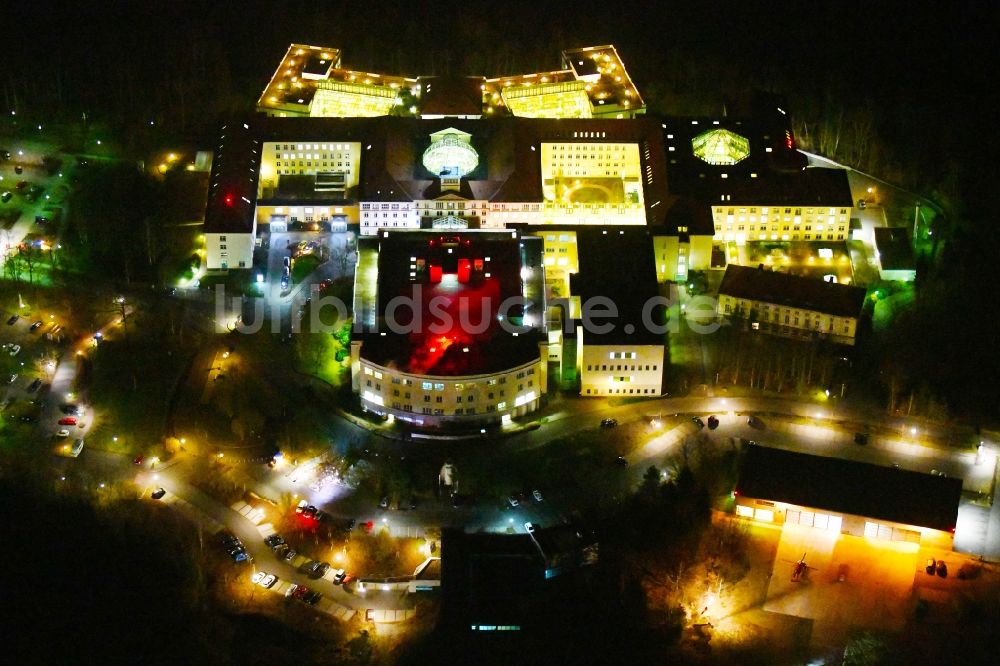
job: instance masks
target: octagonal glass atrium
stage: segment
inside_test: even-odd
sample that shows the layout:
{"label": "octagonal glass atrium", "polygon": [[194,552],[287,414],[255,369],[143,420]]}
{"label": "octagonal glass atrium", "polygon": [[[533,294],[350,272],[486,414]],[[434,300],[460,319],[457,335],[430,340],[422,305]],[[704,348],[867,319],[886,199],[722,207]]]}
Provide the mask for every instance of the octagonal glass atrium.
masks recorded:
{"label": "octagonal glass atrium", "polygon": [[424,152],[422,156],[422,163],[429,171],[439,176],[457,178],[464,177],[478,166],[479,160],[477,152],[470,143],[471,135],[456,129],[451,128],[431,134],[431,143]]}
{"label": "octagonal glass atrium", "polygon": [[725,129],[712,129],[695,136],[692,140],[693,155],[712,165],[734,165],[748,157],[749,153],[749,142],[747,138]]}

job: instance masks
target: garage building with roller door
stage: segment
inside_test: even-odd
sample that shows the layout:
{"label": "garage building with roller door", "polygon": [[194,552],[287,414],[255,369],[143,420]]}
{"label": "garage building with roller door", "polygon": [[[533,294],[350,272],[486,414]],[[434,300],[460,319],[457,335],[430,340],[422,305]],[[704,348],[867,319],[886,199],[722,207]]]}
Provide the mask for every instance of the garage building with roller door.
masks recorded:
{"label": "garage building with roller door", "polygon": [[951,550],[962,487],[962,480],[871,464],[801,453],[751,444],[744,450],[739,479],[734,494],[736,515],[757,521],[781,524],[788,523],[872,539],[911,542]]}

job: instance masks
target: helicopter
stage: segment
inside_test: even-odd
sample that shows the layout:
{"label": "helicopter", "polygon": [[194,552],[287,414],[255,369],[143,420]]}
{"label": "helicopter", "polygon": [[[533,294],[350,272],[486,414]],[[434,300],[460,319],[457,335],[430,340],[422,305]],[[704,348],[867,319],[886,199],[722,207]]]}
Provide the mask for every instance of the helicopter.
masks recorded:
{"label": "helicopter", "polygon": [[806,562],[806,554],[805,551],[799,561],[795,562],[788,560],[784,560],[794,565],[791,577],[791,582],[799,582],[808,575],[808,570],[816,568],[809,566]]}

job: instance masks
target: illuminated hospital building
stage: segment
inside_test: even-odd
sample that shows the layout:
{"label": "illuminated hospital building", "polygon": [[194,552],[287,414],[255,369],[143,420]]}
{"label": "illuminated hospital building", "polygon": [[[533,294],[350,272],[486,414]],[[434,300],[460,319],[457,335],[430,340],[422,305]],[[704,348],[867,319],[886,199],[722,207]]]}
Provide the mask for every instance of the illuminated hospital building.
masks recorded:
{"label": "illuminated hospital building", "polygon": [[[725,267],[726,246],[760,240],[843,240],[852,209],[844,171],[804,168],[784,112],[752,118],[674,118],[649,115],[614,46],[564,50],[559,70],[502,77],[397,76],[345,69],[338,49],[292,44],[257,103],[257,113],[226,122],[216,146],[206,213],[206,269],[215,272],[254,268],[254,251],[269,233],[351,230],[360,235],[358,281],[364,266],[379,266],[371,294],[391,293],[382,265],[407,238],[472,241],[470,248],[483,248],[515,233],[518,241],[538,250],[536,291],[544,297],[532,320],[532,345],[519,339],[513,365],[463,363],[465,369],[420,368],[389,353],[382,335],[355,340],[355,386],[367,408],[427,423],[493,421],[537,407],[546,388],[541,376],[547,363],[557,363],[559,383],[579,387],[581,395],[660,395],[666,366],[665,335],[597,336],[580,329],[577,308],[583,294],[601,295],[620,277],[620,293],[656,294],[658,283],[685,280],[689,271]],[[533,371],[532,390],[487,390],[494,379],[521,386],[517,374]],[[534,267],[526,256],[508,253],[507,272]],[[507,338],[496,336],[457,348],[481,351]],[[427,341],[407,341],[413,354],[431,346]],[[638,312],[627,302],[623,316],[639,323]],[[464,275],[449,259],[447,275]],[[392,388],[394,379],[422,388]],[[513,281],[500,284],[510,293],[520,293]],[[487,285],[496,280],[482,272],[473,272]],[[434,394],[440,384],[457,393]]]}

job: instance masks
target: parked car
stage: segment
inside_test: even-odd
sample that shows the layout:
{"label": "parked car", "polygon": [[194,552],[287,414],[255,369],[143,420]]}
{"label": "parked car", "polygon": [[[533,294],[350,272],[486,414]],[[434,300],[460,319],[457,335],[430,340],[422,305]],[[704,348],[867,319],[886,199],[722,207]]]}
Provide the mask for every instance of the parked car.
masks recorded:
{"label": "parked car", "polygon": [[346,576],[346,570],[342,569],[336,569],[333,576],[333,580],[334,584],[341,584]]}
{"label": "parked car", "polygon": [[28,387],[27,390],[29,393],[34,392],[40,388],[42,381],[40,378],[36,378]]}
{"label": "parked car", "polygon": [[286,562],[291,562],[297,556],[297,552],[289,547],[282,555],[281,559]]}
{"label": "parked car", "polygon": [[536,502],[541,502],[543,501],[543,497],[541,491],[536,489],[532,491],[532,496]]}
{"label": "parked car", "polygon": [[615,460],[615,464],[621,467],[628,467],[629,465],[627,459],[622,456],[618,456]]}
{"label": "parked car", "polygon": [[506,501],[508,505],[512,508],[519,507],[519,500],[514,494],[507,496]]}
{"label": "parked car", "polygon": [[286,543],[284,539],[280,535],[276,534],[272,534],[264,539],[266,545],[274,551],[277,547]]}
{"label": "parked car", "polygon": [[936,571],[937,561],[932,557],[926,560],[925,570],[927,574],[933,576]]}
{"label": "parked car", "polygon": [[859,445],[866,445],[868,442],[868,435],[864,433],[854,433],[854,442]]}
{"label": "parked car", "polygon": [[31,332],[35,332],[37,330],[43,325],[43,321],[39,320],[37,321],[36,321],[31,325],[29,329]]}
{"label": "parked car", "polygon": [[758,417],[750,415],[747,420],[747,425],[753,428],[758,429],[764,429],[764,423]]}
{"label": "parked car", "polygon": [[322,599],[323,595],[320,591],[312,591],[305,595],[304,595],[303,599],[307,604],[311,605],[315,605]]}
{"label": "parked car", "polygon": [[18,376],[18,374],[14,373],[15,374],[11,374],[7,380],[8,385],[9,384],[13,384],[16,380]]}
{"label": "parked car", "polygon": [[601,421],[601,428],[612,428],[618,426],[618,421],[613,418],[606,418]]}
{"label": "parked car", "polygon": [[535,531],[535,527],[533,523],[531,522],[525,522],[524,525],[525,531],[529,534],[533,534]]}
{"label": "parked car", "polygon": [[142,465],[144,461],[144,456],[140,454],[136,456],[133,460],[133,464],[136,465]]}
{"label": "parked car", "polygon": [[379,506],[382,509],[387,509],[389,505],[389,500],[388,496],[384,496],[380,501]]}
{"label": "parked car", "polygon": [[256,571],[251,577],[251,582],[254,584],[265,588],[269,588],[273,586],[277,580],[276,576],[265,571]]}
{"label": "parked car", "polygon": [[16,344],[15,344],[10,347],[9,351],[9,355],[12,356],[16,356],[21,350],[21,346]]}
{"label": "parked car", "polygon": [[15,314],[14,313],[7,321],[7,325],[12,325],[16,323],[19,319],[19,315]]}
{"label": "parked car", "polygon": [[692,422],[696,425],[697,425],[699,429],[704,429],[705,425],[704,421],[699,417],[692,417]]}
{"label": "parked car", "polygon": [[948,574],[948,571],[946,562],[942,560],[938,560],[937,565],[936,572],[938,576],[942,578],[946,578]]}
{"label": "parked car", "polygon": [[713,415],[708,417],[707,422],[708,427],[711,431],[717,429],[720,423],[719,419]]}
{"label": "parked car", "polygon": [[153,499],[158,500],[165,496],[166,492],[165,488],[160,487],[152,492],[151,497]]}
{"label": "parked car", "polygon": [[2,200],[4,204],[5,203],[9,202],[12,198],[13,197],[13,193],[9,191],[4,191],[2,195],[0,195],[0,200]]}
{"label": "parked car", "polygon": [[78,457],[83,449],[85,444],[84,439],[78,437],[70,449],[68,454],[72,457]]}

